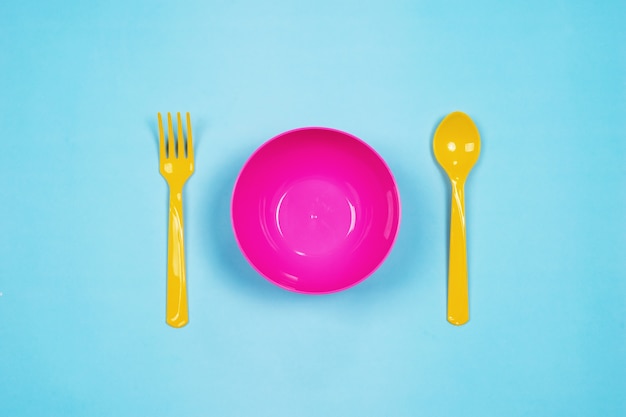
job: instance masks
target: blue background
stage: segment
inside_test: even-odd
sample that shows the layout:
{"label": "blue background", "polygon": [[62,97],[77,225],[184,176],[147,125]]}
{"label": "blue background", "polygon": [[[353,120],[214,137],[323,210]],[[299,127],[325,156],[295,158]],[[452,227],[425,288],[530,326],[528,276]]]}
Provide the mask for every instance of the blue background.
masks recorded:
{"label": "blue background", "polygon": [[[615,1],[349,1],[101,1],[4,1],[0,6],[0,415],[12,416],[336,416],[340,417],[489,416],[625,416],[626,400],[626,3]],[[319,297],[289,293],[258,277],[239,252],[230,229],[229,200],[235,178],[246,158],[264,141],[288,129],[312,125],[336,127],[361,137],[379,151],[396,175],[404,208],[400,234],[389,260],[369,279],[348,291]],[[467,184],[471,322],[460,329],[445,322],[449,184],[432,156],[431,137],[440,119],[453,110],[464,110],[475,120],[482,135],[482,155]],[[166,249],[167,185],[158,172],[156,112],[190,111],[196,140],[196,172],[186,187],[185,211],[190,323],[185,329],[170,329],[164,322]]]}

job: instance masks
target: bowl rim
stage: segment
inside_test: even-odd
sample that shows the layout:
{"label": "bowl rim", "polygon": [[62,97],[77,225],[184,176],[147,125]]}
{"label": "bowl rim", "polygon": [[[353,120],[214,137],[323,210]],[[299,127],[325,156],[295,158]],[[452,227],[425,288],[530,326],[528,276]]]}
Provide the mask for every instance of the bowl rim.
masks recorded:
{"label": "bowl rim", "polygon": [[[253,151],[244,163],[239,171],[233,186],[230,201],[230,211],[231,227],[235,240],[240,251],[250,266],[262,277],[274,285],[291,292],[308,295],[322,295],[335,293],[347,290],[363,282],[377,271],[387,259],[394,247],[398,236],[402,219],[402,203],[398,184],[392,170],[381,155],[370,145],[366,142],[358,137],[352,134],[339,129],[320,126],[306,126],[288,130],[274,136],[264,142]],[[398,203],[397,206],[397,224],[392,233],[391,243],[379,262],[366,274],[357,280],[341,287],[335,289],[324,291],[306,291],[285,285],[268,276],[258,268],[248,255],[241,243],[235,225],[234,212],[234,200],[238,185],[243,173],[251,162],[265,148],[271,143],[283,137],[304,130],[320,130],[338,133],[351,139],[363,146],[377,158],[385,168],[391,179]]]}

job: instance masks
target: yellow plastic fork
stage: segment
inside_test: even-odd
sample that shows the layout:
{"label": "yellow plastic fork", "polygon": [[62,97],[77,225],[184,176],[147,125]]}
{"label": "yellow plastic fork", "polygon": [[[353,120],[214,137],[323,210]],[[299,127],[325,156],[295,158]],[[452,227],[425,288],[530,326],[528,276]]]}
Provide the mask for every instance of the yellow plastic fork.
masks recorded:
{"label": "yellow plastic fork", "polygon": [[171,114],[168,112],[168,135],[165,139],[161,114],[158,112],[159,134],[159,150],[160,172],[168,184],[169,188],[169,216],[168,239],[167,278],[166,314],[166,321],[168,325],[177,328],[185,326],[188,322],[188,307],[186,282],[184,240],[183,201],[183,188],[187,180],[194,171],[194,156],[190,115],[186,113],[187,125],[187,139],[185,140],[180,112],[177,116],[178,133],[175,138]]}

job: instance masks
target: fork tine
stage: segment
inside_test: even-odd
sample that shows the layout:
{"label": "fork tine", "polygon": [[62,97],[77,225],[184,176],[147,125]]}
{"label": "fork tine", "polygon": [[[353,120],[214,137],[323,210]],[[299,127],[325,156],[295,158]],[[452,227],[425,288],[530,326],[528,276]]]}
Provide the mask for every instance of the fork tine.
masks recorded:
{"label": "fork tine", "polygon": [[172,119],[171,117],[171,113],[168,112],[168,137],[167,146],[168,144],[167,152],[167,156],[171,158],[176,156],[175,152],[176,152],[175,148],[176,140],[173,129]]}
{"label": "fork tine", "polygon": [[183,130],[182,122],[180,112],[178,112],[177,115],[178,137],[178,149],[177,154],[179,158],[185,158],[185,140]]}
{"label": "fork tine", "polygon": [[187,157],[193,160],[194,156],[194,153],[192,137],[192,128],[191,124],[190,113],[188,112],[186,113],[187,125]]}
{"label": "fork tine", "polygon": [[166,147],[165,149],[166,144],[164,136],[163,126],[161,113],[159,111],[158,116],[159,138],[159,160],[162,161],[165,159],[166,155]]}

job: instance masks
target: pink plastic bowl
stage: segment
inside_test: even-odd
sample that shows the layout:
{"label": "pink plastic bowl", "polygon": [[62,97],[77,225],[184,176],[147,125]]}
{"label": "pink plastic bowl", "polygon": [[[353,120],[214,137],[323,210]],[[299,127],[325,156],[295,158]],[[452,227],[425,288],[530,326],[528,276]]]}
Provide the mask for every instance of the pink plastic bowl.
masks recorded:
{"label": "pink plastic bowl", "polygon": [[330,293],[346,289],[364,280],[380,266],[392,248],[398,231],[400,219],[400,202],[397,186],[390,170],[381,157],[363,141],[347,133],[329,128],[310,127],[292,130],[278,135],[258,148],[245,164],[237,179],[233,192],[231,213],[234,232],[241,251],[253,267],[272,283],[291,291],[310,294]]}

